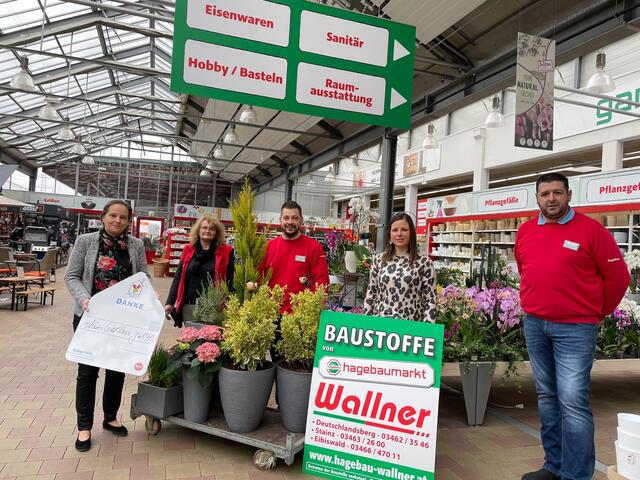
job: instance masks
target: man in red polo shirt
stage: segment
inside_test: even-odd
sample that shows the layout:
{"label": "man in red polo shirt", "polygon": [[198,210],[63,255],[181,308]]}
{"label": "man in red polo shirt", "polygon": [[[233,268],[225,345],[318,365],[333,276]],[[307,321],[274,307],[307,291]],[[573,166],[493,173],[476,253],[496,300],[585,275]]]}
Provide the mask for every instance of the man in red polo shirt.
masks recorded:
{"label": "man in red polo shirt", "polygon": [[271,268],[272,272],[268,287],[272,288],[276,285],[281,285],[285,290],[284,302],[281,309],[281,313],[290,311],[290,294],[298,293],[307,288],[314,289],[320,285],[329,286],[329,276],[325,253],[321,245],[315,240],[301,233],[303,219],[300,205],[294,201],[289,201],[282,204],[280,220],[282,232],[281,236],[268,241],[266,255],[263,265],[264,270]]}
{"label": "man in red polo shirt", "polygon": [[545,461],[542,469],[523,475],[521,480],[591,480],[594,474],[595,460],[594,425],[589,398],[590,373],[595,353],[595,343],[599,322],[614,310],[626,292],[630,278],[622,253],[610,233],[596,221],[573,210],[569,205],[572,196],[566,176],[556,173],[542,175],[536,182],[536,197],[540,212],[539,216],[523,224],[518,231],[515,247],[515,255],[521,277],[520,294],[522,307],[526,315],[524,322],[525,337],[537,391],[542,443],[545,451]]}

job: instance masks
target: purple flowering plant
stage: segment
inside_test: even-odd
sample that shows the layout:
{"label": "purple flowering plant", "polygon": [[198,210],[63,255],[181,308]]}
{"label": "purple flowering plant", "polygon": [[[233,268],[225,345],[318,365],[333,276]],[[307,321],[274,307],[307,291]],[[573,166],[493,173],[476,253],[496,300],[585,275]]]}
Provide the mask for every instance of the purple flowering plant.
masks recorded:
{"label": "purple flowering plant", "polygon": [[622,357],[625,355],[637,356],[640,351],[640,306],[635,301],[625,298],[620,303],[616,309],[601,322],[596,343],[597,347],[597,353],[606,357]]}
{"label": "purple flowering plant", "polygon": [[351,248],[351,243],[341,231],[333,230],[325,234],[325,248],[326,258],[330,275],[338,275],[342,274],[344,269],[343,266],[345,252]]}
{"label": "purple flowering plant", "polygon": [[486,289],[475,286],[465,289],[451,284],[443,288],[438,287],[437,302],[437,322],[445,325],[445,346],[444,351],[445,359],[449,361],[460,360],[472,361],[481,360],[490,361],[507,360],[510,364],[507,374],[515,373],[513,362],[524,360],[526,353],[522,324],[523,312],[520,306],[518,290],[510,287],[501,287],[497,284],[490,284]]}

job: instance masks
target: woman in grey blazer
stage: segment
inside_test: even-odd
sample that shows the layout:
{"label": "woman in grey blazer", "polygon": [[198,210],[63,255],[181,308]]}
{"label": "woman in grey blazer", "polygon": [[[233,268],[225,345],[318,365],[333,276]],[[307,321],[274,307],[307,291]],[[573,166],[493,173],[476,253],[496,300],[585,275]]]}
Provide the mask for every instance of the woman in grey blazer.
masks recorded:
{"label": "woman in grey blazer", "polygon": [[[131,205],[121,200],[112,200],[105,206],[101,218],[104,226],[100,231],[79,236],[71,253],[65,275],[65,283],[75,301],[73,327],[75,332],[82,315],[88,308],[90,297],[97,293],[140,271],[148,275],[144,247],[142,241],[127,234],[132,215]],[[75,446],[78,451],[88,451],[91,446],[91,431],[93,423],[96,389],[99,368],[79,363],[76,390],[76,404],[78,435]],[[104,413],[103,428],[118,436],[126,436],[128,432],[118,419],[117,414],[120,405],[125,373],[106,370],[102,404]]]}

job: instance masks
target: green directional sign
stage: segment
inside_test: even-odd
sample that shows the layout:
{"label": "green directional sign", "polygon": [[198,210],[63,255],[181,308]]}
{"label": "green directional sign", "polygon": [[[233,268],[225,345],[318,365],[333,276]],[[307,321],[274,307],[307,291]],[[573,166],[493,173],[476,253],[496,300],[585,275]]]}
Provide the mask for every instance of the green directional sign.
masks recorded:
{"label": "green directional sign", "polygon": [[415,39],[415,27],[306,1],[291,0],[176,0],[171,87],[173,91],[281,110],[396,128],[408,128],[410,123]]}

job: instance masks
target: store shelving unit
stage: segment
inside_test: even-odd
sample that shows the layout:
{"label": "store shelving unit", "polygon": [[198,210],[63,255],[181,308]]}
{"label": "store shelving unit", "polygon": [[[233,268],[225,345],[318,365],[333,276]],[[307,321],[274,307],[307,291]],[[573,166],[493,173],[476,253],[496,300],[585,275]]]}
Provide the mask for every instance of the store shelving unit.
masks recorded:
{"label": "store shelving unit", "polygon": [[181,255],[185,245],[189,243],[189,234],[169,233],[166,240],[165,256],[169,261],[167,273],[168,276],[174,276],[175,273],[180,260]]}
{"label": "store shelving unit", "polygon": [[[473,261],[478,266],[482,247],[491,245],[511,262],[515,261],[513,251],[517,230],[522,223],[537,215],[536,211],[516,212],[509,214],[504,214],[467,217],[434,218],[428,220],[427,235],[423,237],[426,244],[425,249],[434,260],[436,268],[458,268],[468,275]],[[576,207],[577,211],[587,214],[605,226],[612,234],[623,252],[640,248],[640,210],[599,211],[594,207]]]}

